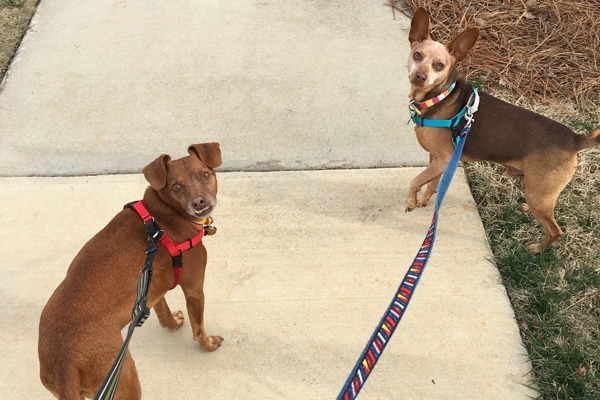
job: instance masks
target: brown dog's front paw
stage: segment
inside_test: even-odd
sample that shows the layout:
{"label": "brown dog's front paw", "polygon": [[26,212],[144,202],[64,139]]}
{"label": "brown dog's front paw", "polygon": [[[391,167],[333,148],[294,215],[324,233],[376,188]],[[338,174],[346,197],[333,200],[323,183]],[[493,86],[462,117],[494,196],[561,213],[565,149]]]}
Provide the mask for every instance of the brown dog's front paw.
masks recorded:
{"label": "brown dog's front paw", "polygon": [[182,312],[181,311],[177,311],[177,312],[171,314],[171,318],[161,319],[159,317],[159,322],[161,326],[161,327],[170,329],[171,330],[176,330],[180,328],[183,324],[184,322],[184,316]]}
{"label": "brown dog's front paw", "polygon": [[205,337],[200,337],[196,339],[204,350],[211,352],[216,350],[220,347],[222,342],[224,339],[220,336],[209,336]]}

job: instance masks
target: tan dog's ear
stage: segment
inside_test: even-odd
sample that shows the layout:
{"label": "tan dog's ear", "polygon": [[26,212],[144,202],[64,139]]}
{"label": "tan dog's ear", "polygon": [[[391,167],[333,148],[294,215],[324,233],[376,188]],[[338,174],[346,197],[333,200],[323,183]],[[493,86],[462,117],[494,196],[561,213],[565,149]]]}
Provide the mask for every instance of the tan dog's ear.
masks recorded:
{"label": "tan dog's ear", "polygon": [[210,143],[196,144],[189,146],[188,151],[190,155],[194,155],[207,165],[208,167],[213,168],[219,167],[222,163],[221,154],[219,144],[215,142]]}
{"label": "tan dog's ear", "polygon": [[411,26],[408,38],[409,41],[413,46],[417,43],[430,39],[429,30],[429,19],[428,15],[426,11],[423,7],[419,7],[415,12],[411,22]]}
{"label": "tan dog's ear", "polygon": [[471,28],[463,32],[450,43],[447,45],[447,49],[450,54],[454,56],[457,63],[462,60],[475,44],[478,38],[479,34],[479,28]]}
{"label": "tan dog's ear", "polygon": [[143,168],[142,172],[146,179],[155,190],[161,190],[167,183],[167,169],[171,161],[171,156],[164,154]]}

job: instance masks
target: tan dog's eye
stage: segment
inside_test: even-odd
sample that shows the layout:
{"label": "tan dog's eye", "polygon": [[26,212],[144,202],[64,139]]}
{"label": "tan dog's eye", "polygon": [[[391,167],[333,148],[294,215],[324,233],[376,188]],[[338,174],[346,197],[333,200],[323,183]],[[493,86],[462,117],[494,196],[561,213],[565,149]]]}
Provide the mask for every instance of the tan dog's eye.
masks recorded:
{"label": "tan dog's eye", "polygon": [[173,191],[178,192],[182,189],[182,186],[179,184],[175,183],[174,185],[173,183],[172,189]]}
{"label": "tan dog's eye", "polygon": [[206,171],[204,173],[203,171],[203,176],[206,180],[207,179],[210,177],[210,173]]}
{"label": "tan dog's eye", "polygon": [[442,71],[444,68],[444,64],[442,63],[438,63],[434,64],[434,69],[437,71]]}
{"label": "tan dog's eye", "polygon": [[415,52],[413,55],[413,59],[416,60],[421,60],[422,58],[422,54],[419,52]]}

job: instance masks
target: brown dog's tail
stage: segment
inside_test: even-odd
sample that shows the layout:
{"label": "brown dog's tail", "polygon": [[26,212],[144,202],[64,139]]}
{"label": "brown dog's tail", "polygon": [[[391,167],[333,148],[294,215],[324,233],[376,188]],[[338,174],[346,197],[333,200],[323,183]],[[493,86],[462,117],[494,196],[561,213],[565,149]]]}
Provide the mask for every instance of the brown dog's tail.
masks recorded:
{"label": "brown dog's tail", "polygon": [[590,138],[592,139],[596,139],[596,141],[600,140],[598,138],[600,135],[600,126],[599,126],[593,130],[589,135]]}

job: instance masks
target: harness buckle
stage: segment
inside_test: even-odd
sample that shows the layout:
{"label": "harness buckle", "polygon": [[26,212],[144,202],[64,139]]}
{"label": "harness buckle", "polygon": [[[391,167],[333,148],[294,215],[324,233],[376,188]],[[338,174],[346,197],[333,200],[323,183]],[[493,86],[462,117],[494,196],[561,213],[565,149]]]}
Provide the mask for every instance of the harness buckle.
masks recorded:
{"label": "harness buckle", "polygon": [[156,242],[163,236],[164,232],[158,226],[155,222],[154,218],[152,216],[152,218],[145,222],[144,223],[144,229],[150,241],[155,242]]}

